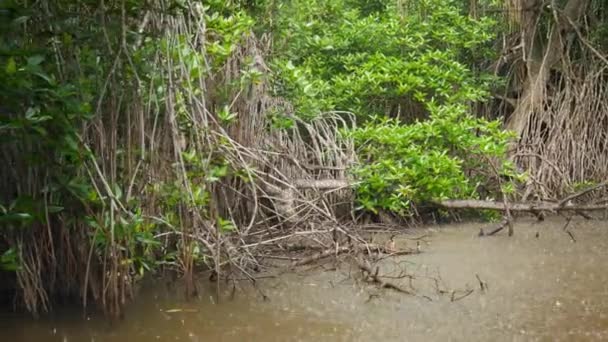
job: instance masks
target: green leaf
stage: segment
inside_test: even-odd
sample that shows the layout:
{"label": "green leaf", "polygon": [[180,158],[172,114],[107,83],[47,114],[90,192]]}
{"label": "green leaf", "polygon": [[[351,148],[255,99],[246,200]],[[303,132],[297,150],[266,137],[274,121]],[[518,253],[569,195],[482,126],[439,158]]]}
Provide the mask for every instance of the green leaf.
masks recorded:
{"label": "green leaf", "polygon": [[236,230],[236,227],[231,220],[226,220],[220,217],[219,219],[218,217],[218,226],[221,232],[226,233],[232,232]]}
{"label": "green leaf", "polygon": [[6,73],[10,75],[16,73],[17,69],[16,63],[13,57],[10,57],[7,62],[5,69]]}
{"label": "green leaf", "polygon": [[113,191],[115,197],[120,200],[122,198],[122,194],[123,194],[121,189],[119,185],[118,184],[114,184]]}
{"label": "green leaf", "polygon": [[47,82],[47,83],[51,85],[55,84],[54,79],[50,76],[42,72],[36,72],[33,74],[41,78]]}
{"label": "green leaf", "polygon": [[22,16],[18,17],[12,21],[12,24],[17,26],[26,23],[28,19],[29,20],[30,17],[28,16]]}
{"label": "green leaf", "polygon": [[25,115],[26,119],[30,120],[30,121],[34,120],[35,116],[39,113],[40,109],[37,107],[29,107],[26,112]]}
{"label": "green leaf", "polygon": [[19,257],[15,249],[14,248],[10,248],[4,252],[0,257],[0,268],[5,270],[8,271],[17,271],[21,268],[20,264]]}
{"label": "green leaf", "polygon": [[23,212],[9,212],[9,213],[1,215],[0,216],[0,222],[7,223],[23,223],[25,224],[32,221],[33,220],[33,216],[29,213]]}
{"label": "green leaf", "polygon": [[232,113],[230,110],[229,106],[224,106],[223,109],[218,112],[218,116],[221,121],[226,124],[234,122],[238,115],[238,113]]}
{"label": "green leaf", "polygon": [[60,206],[55,206],[51,205],[47,206],[48,213],[56,213],[60,212],[64,210],[64,208]]}
{"label": "green leaf", "polygon": [[41,55],[35,55],[33,56],[28,58],[27,60],[28,66],[37,66],[44,61],[45,57]]}

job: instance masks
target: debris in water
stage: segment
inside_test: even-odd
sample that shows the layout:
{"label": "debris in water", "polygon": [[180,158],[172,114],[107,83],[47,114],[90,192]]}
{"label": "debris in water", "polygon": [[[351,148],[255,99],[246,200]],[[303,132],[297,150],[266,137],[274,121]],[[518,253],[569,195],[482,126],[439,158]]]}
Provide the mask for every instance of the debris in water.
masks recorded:
{"label": "debris in water", "polygon": [[177,309],[172,309],[164,310],[165,313],[175,313],[182,312],[191,313],[195,313],[199,311],[196,309],[185,309],[175,308]]}

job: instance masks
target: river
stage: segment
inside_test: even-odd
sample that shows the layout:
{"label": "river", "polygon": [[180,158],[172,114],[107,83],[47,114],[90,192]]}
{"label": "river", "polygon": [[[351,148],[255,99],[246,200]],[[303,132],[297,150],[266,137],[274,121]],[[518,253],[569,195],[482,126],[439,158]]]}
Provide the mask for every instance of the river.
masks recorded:
{"label": "river", "polygon": [[[414,236],[427,235],[422,241],[420,254],[386,259],[380,263],[380,274],[398,277],[406,272],[409,277],[389,280],[415,290],[416,297],[385,289],[381,290],[362,281],[357,269],[343,264],[336,269],[333,262],[305,268],[273,278],[259,280],[257,290],[243,282],[232,299],[223,297],[219,303],[210,287],[197,300],[186,301],[178,287],[162,281],[142,285],[136,300],[129,307],[123,320],[111,323],[98,316],[84,316],[78,308],[60,308],[51,315],[36,320],[23,315],[1,313],[0,341],[348,341],[535,341],[608,340],[608,222],[573,220],[569,226],[570,235],[563,230],[564,219],[552,218],[542,223],[524,220],[516,224],[514,236],[477,237],[479,229],[488,225],[473,223],[439,226],[417,231],[396,239],[398,245],[415,246]],[[481,290],[480,281],[487,285]]]}

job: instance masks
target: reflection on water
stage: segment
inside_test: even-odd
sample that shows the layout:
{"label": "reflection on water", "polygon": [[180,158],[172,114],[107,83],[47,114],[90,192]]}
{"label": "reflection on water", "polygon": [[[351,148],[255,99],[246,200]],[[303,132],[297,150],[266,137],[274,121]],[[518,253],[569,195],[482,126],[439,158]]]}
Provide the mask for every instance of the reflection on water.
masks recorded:
{"label": "reflection on water", "polygon": [[[404,269],[416,279],[389,279],[414,287],[421,296],[413,297],[386,291],[361,283],[357,270],[344,267],[337,271],[325,271],[321,268],[298,274],[291,274],[262,282],[259,291],[247,287],[233,299],[216,304],[213,297],[203,296],[197,301],[186,302],[181,299],[182,291],[159,284],[144,287],[122,321],[112,325],[97,317],[83,319],[80,312],[59,312],[52,316],[37,321],[21,316],[5,315],[0,317],[0,341],[7,341],[354,341],[405,341],[453,340],[462,341],[541,341],[600,340],[608,338],[608,223],[593,221],[573,221],[570,226],[576,243],[562,229],[563,221],[554,219],[538,224],[529,222],[517,223],[514,237],[501,236],[478,238],[479,224],[454,225],[437,228],[422,246],[424,254],[383,261],[380,273],[396,275]],[[485,292],[480,291],[479,279],[489,286]],[[471,295],[455,301],[468,290],[475,290]],[[413,241],[399,240],[402,245]],[[264,300],[261,291],[270,299]]]}

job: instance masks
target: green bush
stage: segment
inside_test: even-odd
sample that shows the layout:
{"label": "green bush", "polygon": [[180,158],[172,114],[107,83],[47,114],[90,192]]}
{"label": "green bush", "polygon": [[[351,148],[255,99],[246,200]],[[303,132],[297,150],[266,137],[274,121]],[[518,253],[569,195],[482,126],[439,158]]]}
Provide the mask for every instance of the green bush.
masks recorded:
{"label": "green bush", "polygon": [[425,0],[407,8],[397,8],[394,1],[378,1],[374,11],[369,10],[369,1],[327,0],[305,1],[297,0],[291,2],[279,17],[280,27],[274,66],[278,70],[277,91],[294,101],[299,115],[305,117],[317,115],[320,111],[343,110],[354,112],[363,120],[374,114],[395,115],[399,112],[407,112],[413,107],[423,107],[431,99],[439,103],[454,104],[480,100],[487,96],[486,85],[489,78],[474,74],[465,63],[488,54],[487,44],[492,38],[493,21],[487,18],[476,20],[462,14],[458,1],[442,0]]}
{"label": "green bush", "polygon": [[[356,189],[360,208],[374,212],[382,209],[406,215],[411,214],[411,204],[453,198],[477,198],[477,185],[488,183],[495,176],[492,170],[488,170],[488,161],[505,159],[507,146],[511,134],[502,130],[500,121],[491,122],[468,115],[465,106],[432,106],[430,119],[409,125],[404,125],[393,119],[377,119],[366,126],[344,134],[353,138],[359,148],[358,153],[361,163],[353,171],[355,178],[361,180]],[[504,162],[498,170],[501,175],[514,175],[514,170],[511,164]]]}
{"label": "green bush", "polygon": [[489,163],[492,159],[501,173],[513,174],[513,167],[505,161],[510,134],[502,130],[499,122],[478,119],[469,113],[470,104],[486,99],[492,77],[472,71],[471,67],[476,60],[489,56],[489,43],[493,37],[494,22],[489,18],[474,19],[465,14],[462,1],[442,0],[410,1],[399,7],[395,1],[316,0],[312,1],[293,0],[279,11],[277,52],[273,64],[277,72],[276,91],[294,102],[297,116],[307,119],[325,111],[339,110],[354,112],[360,127],[343,135],[355,139],[361,164],[354,168],[353,175],[358,182],[357,191],[360,208],[375,212],[382,209],[408,215],[413,203],[450,198],[475,198],[479,184],[490,182],[493,173]]}

